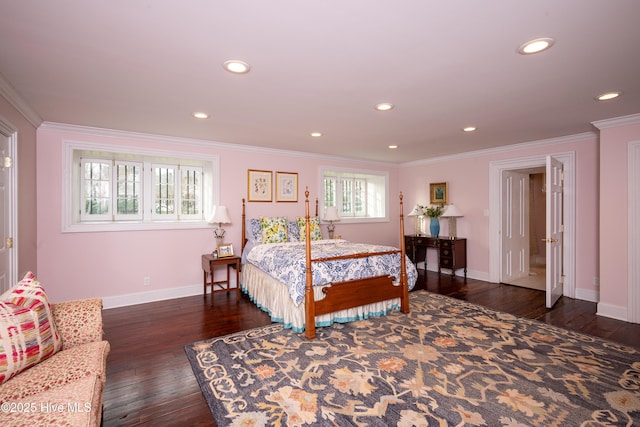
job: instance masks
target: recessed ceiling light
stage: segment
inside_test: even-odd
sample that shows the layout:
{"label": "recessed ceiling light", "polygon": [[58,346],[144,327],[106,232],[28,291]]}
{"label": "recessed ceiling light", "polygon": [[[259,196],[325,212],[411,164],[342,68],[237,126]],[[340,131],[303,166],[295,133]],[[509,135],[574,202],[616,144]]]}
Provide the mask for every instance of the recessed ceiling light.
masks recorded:
{"label": "recessed ceiling light", "polygon": [[389,145],[388,148],[390,149],[394,149],[398,148],[398,145]]}
{"label": "recessed ceiling light", "polygon": [[193,115],[193,117],[200,119],[205,119],[209,117],[210,116],[206,113],[202,112],[194,112]]}
{"label": "recessed ceiling light", "polygon": [[595,99],[599,101],[604,101],[613,99],[618,97],[623,93],[621,92],[606,92],[596,97]]}
{"label": "recessed ceiling light", "polygon": [[390,103],[380,103],[375,106],[375,107],[376,110],[381,111],[386,111],[390,110],[394,108],[394,104]]}
{"label": "recessed ceiling light", "polygon": [[477,130],[478,129],[474,126],[466,126],[468,127],[464,127],[463,130],[465,132],[472,132]]}
{"label": "recessed ceiling light", "polygon": [[550,38],[539,38],[527,42],[523,44],[518,48],[518,53],[525,55],[532,54],[541,52],[550,48],[554,43],[554,39]]}
{"label": "recessed ceiling light", "polygon": [[313,137],[321,137],[322,135],[322,133],[320,132],[312,132],[310,135]]}
{"label": "recessed ceiling light", "polygon": [[245,62],[237,60],[229,60],[224,62],[223,67],[228,71],[232,73],[238,74],[242,74],[250,72],[250,66]]}

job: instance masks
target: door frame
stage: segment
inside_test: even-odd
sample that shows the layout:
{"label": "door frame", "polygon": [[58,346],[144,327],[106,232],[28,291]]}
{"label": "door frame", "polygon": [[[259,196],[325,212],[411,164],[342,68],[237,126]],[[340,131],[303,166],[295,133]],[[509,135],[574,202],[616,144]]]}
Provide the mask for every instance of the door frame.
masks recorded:
{"label": "door frame", "polygon": [[[546,154],[534,156],[496,161],[490,162],[489,181],[489,282],[499,283],[502,269],[502,243],[501,232],[502,210],[501,181],[502,171],[509,170],[528,169],[538,167],[546,167]],[[564,286],[564,295],[575,299],[575,165],[575,152],[567,152],[550,154],[563,163],[564,173],[564,208],[563,212],[564,232],[563,249],[564,253],[563,262],[563,269],[565,277]]]}
{"label": "door frame", "polygon": [[628,230],[629,234],[628,243],[628,296],[627,321],[634,323],[640,323],[640,268],[637,264],[640,254],[640,145],[640,141],[633,141],[628,143],[628,204],[629,208],[628,223]]}
{"label": "door frame", "polygon": [[18,233],[18,217],[17,213],[18,207],[18,202],[17,198],[18,190],[18,163],[17,144],[18,136],[16,128],[0,116],[0,136],[8,138],[8,153],[12,160],[12,165],[9,169],[8,195],[9,203],[7,226],[7,234],[13,238],[13,245],[12,249],[8,251],[9,255],[7,279],[10,286],[17,282],[18,268],[18,246],[19,242]]}

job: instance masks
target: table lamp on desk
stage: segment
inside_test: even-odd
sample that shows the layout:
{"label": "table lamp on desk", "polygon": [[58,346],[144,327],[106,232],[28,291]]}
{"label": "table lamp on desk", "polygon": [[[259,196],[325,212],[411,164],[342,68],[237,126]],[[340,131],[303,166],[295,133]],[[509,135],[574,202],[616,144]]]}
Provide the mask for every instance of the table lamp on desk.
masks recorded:
{"label": "table lamp on desk", "polygon": [[407,216],[414,217],[414,235],[418,235],[422,233],[421,226],[421,218],[419,218],[424,216],[424,212],[421,206],[417,204],[416,204],[413,209]]}
{"label": "table lamp on desk", "polygon": [[449,237],[453,239],[457,237],[456,222],[456,218],[463,217],[462,213],[458,210],[456,206],[450,203],[445,211],[442,216],[443,217],[449,218]]}

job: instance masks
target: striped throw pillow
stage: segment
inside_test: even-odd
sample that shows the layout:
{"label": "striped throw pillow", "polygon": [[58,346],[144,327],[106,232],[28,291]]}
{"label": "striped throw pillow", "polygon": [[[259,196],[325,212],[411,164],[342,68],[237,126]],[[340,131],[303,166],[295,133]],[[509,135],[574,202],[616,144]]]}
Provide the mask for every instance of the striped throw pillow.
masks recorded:
{"label": "striped throw pillow", "polygon": [[44,290],[33,274],[29,271],[17,285],[0,296],[0,385],[17,374],[51,356],[61,349],[62,341],[54,323],[50,305]]}

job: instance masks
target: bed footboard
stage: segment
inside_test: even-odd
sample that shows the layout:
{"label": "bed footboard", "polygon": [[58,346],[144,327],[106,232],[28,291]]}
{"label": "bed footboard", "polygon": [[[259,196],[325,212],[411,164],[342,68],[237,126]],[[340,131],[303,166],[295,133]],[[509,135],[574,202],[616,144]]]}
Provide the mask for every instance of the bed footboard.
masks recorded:
{"label": "bed footboard", "polygon": [[345,282],[333,283],[329,286],[322,289],[322,291],[325,295],[323,299],[315,301],[315,315],[317,316],[346,309],[379,302],[383,300],[402,297],[402,287],[398,285],[394,285],[395,277],[382,275],[367,278],[350,280]]}

